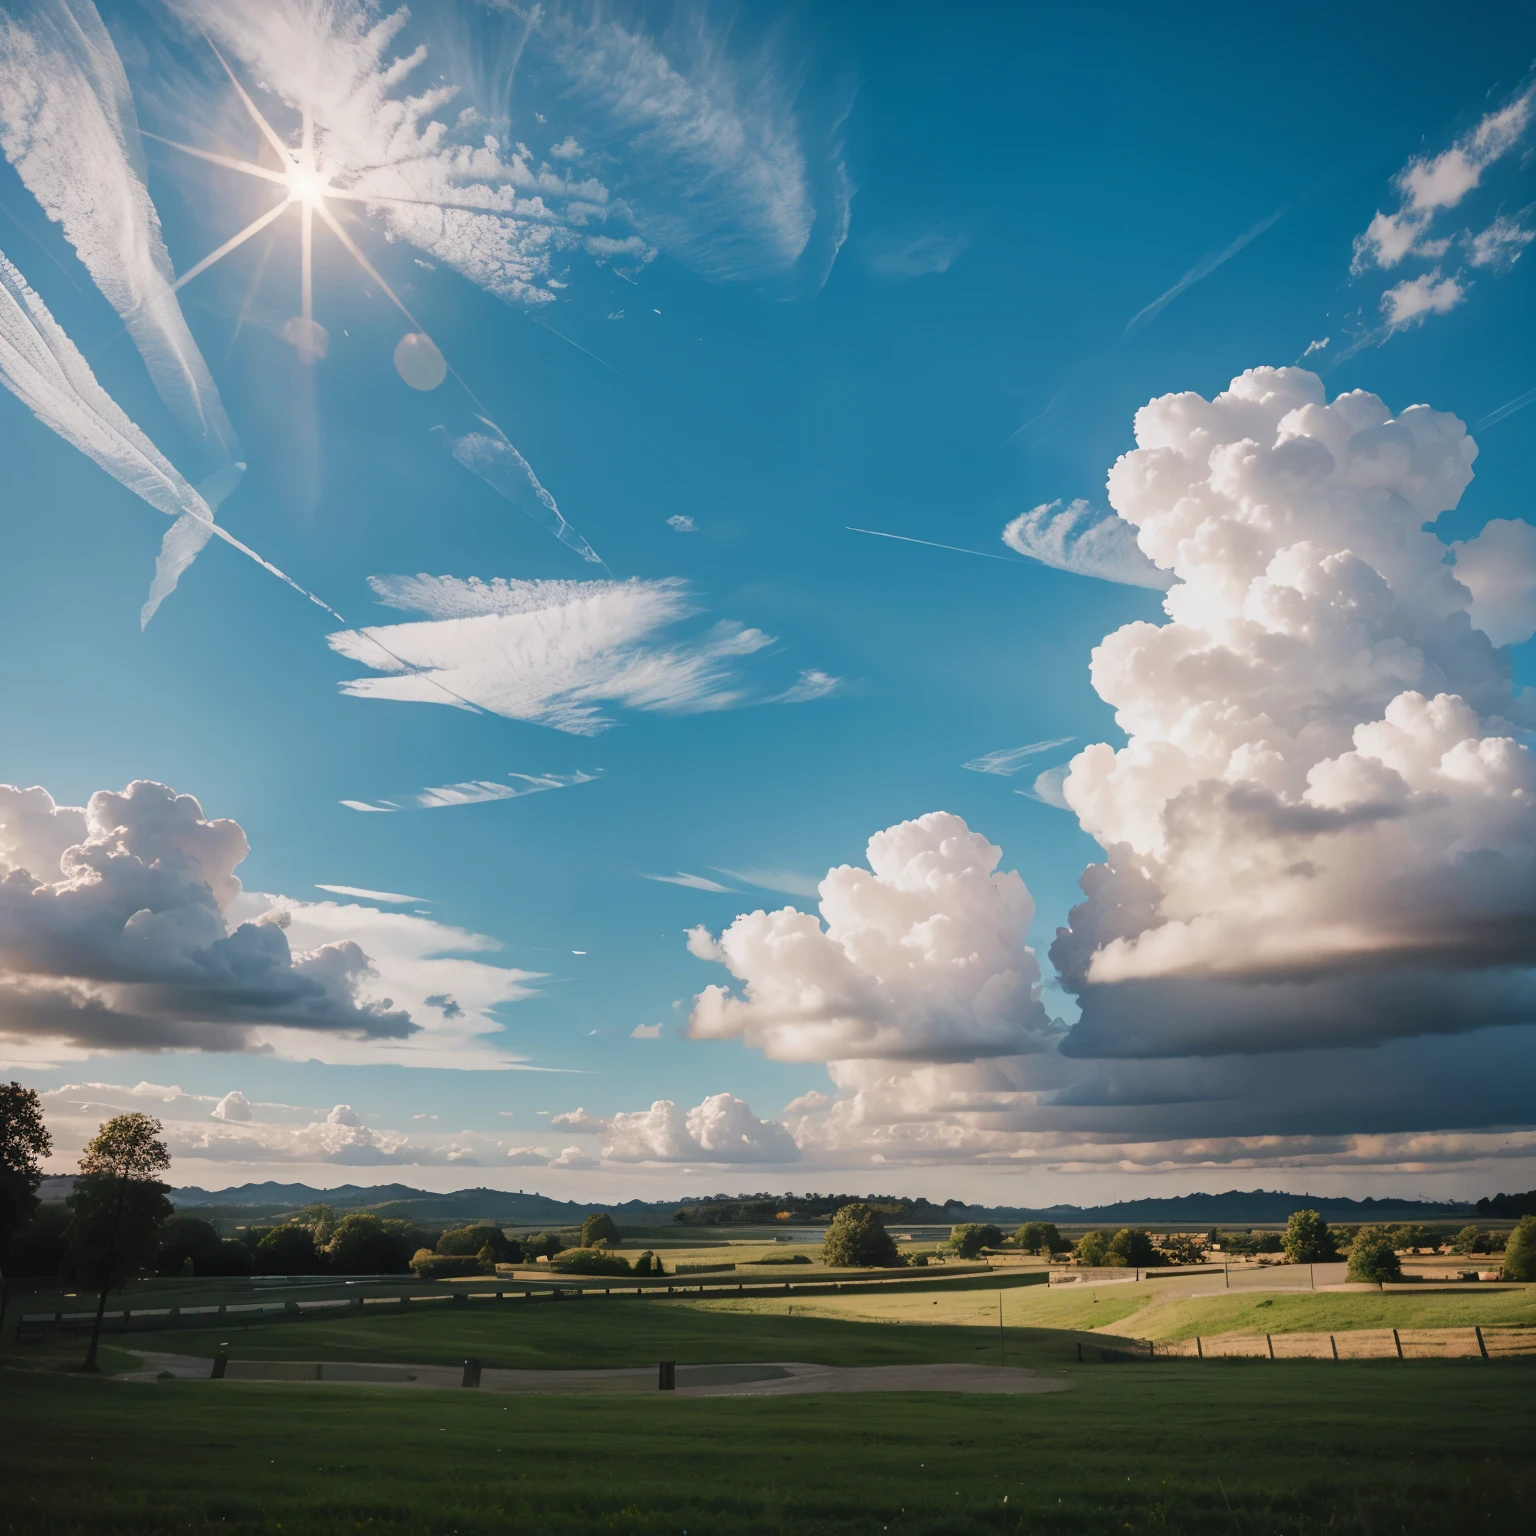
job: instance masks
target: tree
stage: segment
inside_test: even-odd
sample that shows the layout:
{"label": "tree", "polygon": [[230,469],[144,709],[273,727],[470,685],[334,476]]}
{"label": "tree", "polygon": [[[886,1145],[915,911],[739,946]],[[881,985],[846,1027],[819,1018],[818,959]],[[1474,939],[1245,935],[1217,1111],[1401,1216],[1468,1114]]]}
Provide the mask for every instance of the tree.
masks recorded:
{"label": "tree", "polygon": [[952,1251],[964,1258],[974,1258],[980,1255],[984,1248],[996,1248],[1002,1244],[1002,1235],[999,1228],[992,1224],[966,1223],[953,1226],[948,1245]]}
{"label": "tree", "polygon": [[1477,1225],[1467,1225],[1458,1232],[1452,1242],[1452,1253],[1462,1256],[1471,1256],[1486,1250],[1482,1231]]}
{"label": "tree", "polygon": [[1120,1229],[1109,1242],[1104,1263],[1121,1267],[1146,1268],[1157,1267],[1165,1262],[1164,1258],[1155,1247],[1148,1232],[1140,1229]]}
{"label": "tree", "polygon": [[311,1229],[316,1248],[323,1248],[328,1244],[338,1223],[338,1218],[333,1208],[328,1204],[318,1203],[301,1208],[290,1217],[290,1221],[303,1225]]}
{"label": "tree", "polygon": [[261,1274],[304,1275],[318,1273],[321,1267],[321,1258],[310,1227],[290,1222],[266,1233],[258,1243],[254,1257],[256,1272]]}
{"label": "tree", "polygon": [[1358,1231],[1349,1250],[1347,1278],[1355,1282],[1383,1282],[1401,1279],[1401,1267],[1396,1251],[1393,1229],[1387,1226],[1365,1226]]}
{"label": "tree", "polygon": [[177,1214],[167,1219],[160,1229],[156,1273],[161,1276],[179,1275],[188,1263],[193,1274],[206,1275],[214,1273],[220,1242],[218,1232],[210,1223],[195,1217]]}
{"label": "tree", "polygon": [[158,1119],[133,1111],[106,1121],[81,1155],[75,1190],[69,1202],[74,1213],[69,1229],[66,1265],[75,1276],[99,1290],[98,1305],[83,1370],[96,1371],[100,1332],[109,1293],[154,1259],[160,1224],[174,1212],[165,1197],[169,1188],[157,1176],[169,1169],[170,1160]]}
{"label": "tree", "polygon": [[1031,1221],[1017,1229],[1015,1239],[1021,1249],[1028,1253],[1050,1255],[1067,1247],[1054,1223],[1042,1221]]}
{"label": "tree", "polygon": [[1284,1251],[1289,1261],[1294,1264],[1336,1261],[1337,1250],[1333,1235],[1320,1213],[1314,1210],[1297,1210],[1289,1218],[1283,1240]]}
{"label": "tree", "polygon": [[8,1297],[4,1269],[11,1261],[11,1248],[18,1232],[33,1219],[39,1204],[36,1193],[42,1177],[41,1160],[51,1152],[51,1137],[44,1123],[38,1093],[15,1082],[0,1085],[0,1324],[3,1324]]}
{"label": "tree", "polygon": [[1502,1269],[1502,1278],[1508,1281],[1536,1281],[1536,1216],[1527,1215],[1522,1217],[1507,1242]]}
{"label": "tree", "polygon": [[1101,1231],[1090,1231],[1079,1239],[1073,1250],[1074,1261],[1080,1265],[1094,1267],[1103,1265],[1108,1251],[1109,1241],[1107,1234]]}
{"label": "tree", "polygon": [[419,1230],[403,1220],[382,1220],[371,1213],[355,1212],[338,1221],[324,1250],[328,1269],[341,1274],[402,1274],[409,1269],[412,1256],[420,1245],[415,1240]]}
{"label": "tree", "polygon": [[639,1255],[634,1262],[633,1271],[636,1275],[661,1276],[666,1274],[662,1263],[649,1249]]}
{"label": "tree", "polygon": [[594,1247],[598,1242],[604,1242],[610,1247],[617,1247],[621,1244],[619,1231],[611,1215],[605,1212],[588,1214],[584,1221],[581,1230],[580,1245],[583,1249]]}
{"label": "tree", "polygon": [[1173,1263],[1180,1265],[1195,1265],[1200,1263],[1204,1257],[1206,1246],[1206,1240],[1199,1236],[1188,1234],[1170,1234],[1162,1240],[1161,1249]]}
{"label": "tree", "polygon": [[886,1230],[880,1213],[867,1203],[853,1202],[840,1208],[833,1217],[823,1241],[823,1259],[828,1265],[836,1267],[861,1267],[896,1266],[900,1261],[896,1245]]}
{"label": "tree", "polygon": [[440,1254],[458,1256],[478,1255],[483,1249],[490,1248],[492,1255],[492,1263],[509,1263],[522,1255],[513,1253],[513,1245],[509,1243],[500,1227],[489,1224],[476,1224],[443,1232],[436,1244],[436,1251]]}

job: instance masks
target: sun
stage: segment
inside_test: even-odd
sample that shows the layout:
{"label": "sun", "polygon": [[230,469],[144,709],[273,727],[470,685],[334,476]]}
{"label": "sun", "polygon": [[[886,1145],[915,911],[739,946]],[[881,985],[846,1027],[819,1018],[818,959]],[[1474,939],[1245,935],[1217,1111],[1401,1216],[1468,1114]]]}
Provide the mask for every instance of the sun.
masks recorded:
{"label": "sun", "polygon": [[325,198],[332,190],[327,180],[312,166],[296,163],[286,174],[289,201],[305,205],[312,209],[317,208],[323,204]]}

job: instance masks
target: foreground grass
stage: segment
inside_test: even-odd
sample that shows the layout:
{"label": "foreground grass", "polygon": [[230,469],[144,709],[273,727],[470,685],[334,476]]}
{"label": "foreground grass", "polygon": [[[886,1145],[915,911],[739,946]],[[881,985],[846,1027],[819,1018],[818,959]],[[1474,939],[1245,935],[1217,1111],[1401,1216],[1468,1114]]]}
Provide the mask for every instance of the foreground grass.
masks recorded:
{"label": "foreground grass", "polygon": [[[1435,1533],[1517,1529],[1536,1480],[1529,1455],[1536,1376],[1519,1365],[1455,1362],[1334,1365],[1239,1363],[1069,1368],[1072,1392],[1016,1398],[905,1394],[793,1399],[509,1398],[490,1394],[172,1382],[137,1385],[37,1372],[0,1374],[0,1534],[42,1536],[87,1531],[126,1536],[191,1531],[470,1536],[513,1529],[555,1533],[684,1531],[698,1535],[1016,1532],[1370,1532]],[[901,1336],[941,1330],[883,1329]]]}

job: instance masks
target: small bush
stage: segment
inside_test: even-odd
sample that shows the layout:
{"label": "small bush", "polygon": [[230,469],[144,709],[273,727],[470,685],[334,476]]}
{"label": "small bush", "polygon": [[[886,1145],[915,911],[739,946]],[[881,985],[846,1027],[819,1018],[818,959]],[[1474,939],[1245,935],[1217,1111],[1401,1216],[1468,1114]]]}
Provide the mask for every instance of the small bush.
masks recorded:
{"label": "small bush", "polygon": [[633,1265],[633,1273],[637,1275],[654,1276],[661,1276],[666,1273],[661,1260],[654,1255],[652,1251],[646,1250],[637,1257]]}
{"label": "small bush", "polygon": [[443,1255],[421,1248],[412,1259],[409,1266],[421,1280],[438,1280],[479,1275],[487,1272],[478,1256],[472,1255]]}
{"label": "small bush", "polygon": [[633,1272],[629,1261],[620,1255],[602,1249],[588,1248],[577,1248],[563,1251],[551,1259],[551,1267],[558,1272],[582,1275],[627,1275]]}

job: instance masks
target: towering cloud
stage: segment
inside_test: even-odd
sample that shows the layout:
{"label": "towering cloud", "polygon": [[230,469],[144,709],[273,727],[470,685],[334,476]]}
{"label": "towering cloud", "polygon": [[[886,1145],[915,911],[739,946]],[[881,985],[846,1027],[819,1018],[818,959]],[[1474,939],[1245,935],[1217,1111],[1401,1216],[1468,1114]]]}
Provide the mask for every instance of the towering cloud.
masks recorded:
{"label": "towering cloud", "polygon": [[[1152,558],[1179,578],[1166,600],[1168,624],[1128,624],[1094,650],[1091,678],[1131,739],[1122,750],[1094,744],[1073,759],[1064,798],[1110,857],[1083,877],[1086,896],[1050,953],[1084,1008],[1065,1050],[1105,1055],[1274,1050],[1529,1019],[1536,1000],[1536,761],[1521,739],[1531,706],[1512,692],[1508,655],[1471,621],[1474,597],[1428,524],[1459,501],[1477,451],[1457,418],[1417,405],[1395,417],[1377,397],[1358,391],[1327,402],[1319,379],[1300,369],[1252,369],[1211,402],[1191,393],[1158,398],[1136,415],[1137,446],[1109,474],[1110,501]],[[1496,586],[1474,544],[1461,552],[1505,640],[1523,629],[1523,605],[1506,598],[1532,557],[1525,542],[1490,529],[1505,568]]]}

